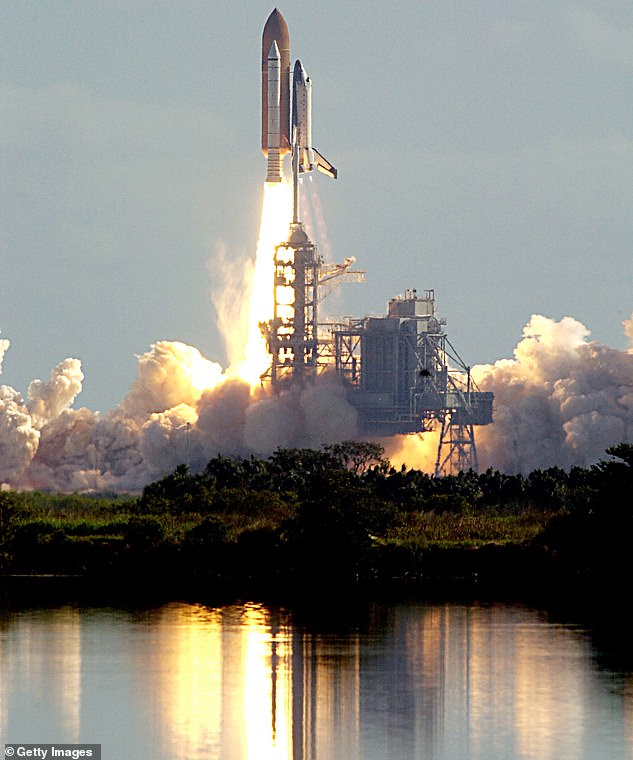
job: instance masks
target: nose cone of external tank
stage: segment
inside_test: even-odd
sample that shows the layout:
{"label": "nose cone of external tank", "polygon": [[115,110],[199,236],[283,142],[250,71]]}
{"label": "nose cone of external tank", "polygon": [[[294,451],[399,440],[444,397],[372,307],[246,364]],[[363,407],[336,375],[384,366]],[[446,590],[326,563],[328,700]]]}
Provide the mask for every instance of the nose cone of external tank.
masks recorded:
{"label": "nose cone of external tank", "polygon": [[288,28],[285,19],[279,10],[275,8],[268,18],[264,27],[262,41],[262,60],[266,59],[273,41],[276,41],[280,50],[289,50],[290,46]]}

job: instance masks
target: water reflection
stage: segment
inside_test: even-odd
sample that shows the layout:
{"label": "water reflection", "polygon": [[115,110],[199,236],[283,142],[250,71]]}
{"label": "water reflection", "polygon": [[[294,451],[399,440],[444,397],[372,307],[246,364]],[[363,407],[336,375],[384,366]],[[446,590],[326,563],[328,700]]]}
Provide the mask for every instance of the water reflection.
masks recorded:
{"label": "water reflection", "polygon": [[[81,615],[70,607],[56,610],[19,616],[12,623],[9,636],[0,629],[0,738],[9,735],[9,718],[14,710],[26,710],[32,714],[35,730],[31,735],[63,735],[71,743],[79,741],[81,700]],[[51,713],[47,707],[52,704],[56,707]],[[47,741],[35,737],[32,741]]]}
{"label": "water reflection", "polygon": [[12,613],[0,621],[0,734],[1,741],[58,742],[102,742],[105,757],[246,760],[344,760],[417,757],[438,760],[521,758],[539,760],[607,757],[617,760],[633,756],[633,687],[631,679],[596,669],[588,639],[580,629],[550,623],[545,614],[518,607],[371,605],[361,622],[344,630],[323,630],[298,623],[290,612],[251,604],[214,608],[185,604],[171,604],[152,611],[80,610],[69,608]]}

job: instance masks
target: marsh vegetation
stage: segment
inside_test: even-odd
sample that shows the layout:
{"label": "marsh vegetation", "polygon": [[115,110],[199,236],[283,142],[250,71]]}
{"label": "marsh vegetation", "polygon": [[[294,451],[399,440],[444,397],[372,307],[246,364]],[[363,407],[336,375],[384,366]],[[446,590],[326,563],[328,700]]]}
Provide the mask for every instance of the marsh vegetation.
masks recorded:
{"label": "marsh vegetation", "polygon": [[182,464],[173,473],[147,486],[139,496],[0,492],[0,566],[5,574],[64,573],[154,583],[197,581],[207,584],[270,585],[412,581],[431,578],[470,577],[495,583],[630,577],[629,544],[633,526],[633,444],[623,444],[607,449],[608,458],[589,468],[536,470],[528,475],[509,475],[490,470],[436,478],[412,469],[393,469],[377,444],[350,441],[317,449],[279,449],[267,459],[215,456],[201,473],[192,473]]}

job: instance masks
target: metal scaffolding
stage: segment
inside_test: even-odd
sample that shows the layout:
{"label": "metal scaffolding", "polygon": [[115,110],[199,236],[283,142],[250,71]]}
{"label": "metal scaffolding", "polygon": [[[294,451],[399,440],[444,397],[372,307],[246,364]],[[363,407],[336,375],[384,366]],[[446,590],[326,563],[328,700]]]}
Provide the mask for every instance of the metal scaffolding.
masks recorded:
{"label": "metal scaffolding", "polygon": [[301,222],[293,221],[290,226],[289,240],[276,246],[274,258],[274,300],[273,319],[260,325],[266,340],[271,362],[270,366],[262,376],[262,382],[270,381],[274,389],[291,382],[301,384],[333,365],[331,347],[327,336],[319,333],[318,308],[320,303],[341,281],[354,282],[364,282],[364,272],[350,269],[355,259],[346,259],[343,264],[326,264],[309,238]]}
{"label": "metal scaffolding", "polygon": [[382,435],[428,432],[439,427],[440,432],[435,471],[438,475],[477,467],[474,426],[492,423],[493,394],[479,391],[473,382],[470,371],[450,343],[443,329],[445,321],[436,318],[434,290],[426,290],[420,298],[415,290],[406,290],[404,297],[391,299],[386,317],[369,317],[331,326],[335,351],[336,372],[349,383],[351,403],[359,410],[364,430],[367,434]]}

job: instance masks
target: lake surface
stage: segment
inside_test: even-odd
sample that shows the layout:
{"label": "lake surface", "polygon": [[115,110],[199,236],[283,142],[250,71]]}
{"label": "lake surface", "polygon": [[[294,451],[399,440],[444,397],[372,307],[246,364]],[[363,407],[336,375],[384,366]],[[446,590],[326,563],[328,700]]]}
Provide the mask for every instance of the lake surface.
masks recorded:
{"label": "lake surface", "polygon": [[633,675],[603,646],[599,649],[591,632],[571,622],[556,622],[545,612],[518,605],[390,603],[367,602],[350,609],[289,610],[252,603],[217,606],[173,602],[147,610],[67,606],[0,610],[0,742],[59,743],[101,743],[103,760],[400,760],[625,760],[633,759]]}

